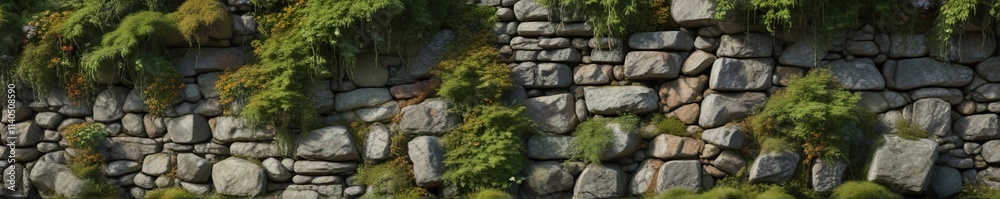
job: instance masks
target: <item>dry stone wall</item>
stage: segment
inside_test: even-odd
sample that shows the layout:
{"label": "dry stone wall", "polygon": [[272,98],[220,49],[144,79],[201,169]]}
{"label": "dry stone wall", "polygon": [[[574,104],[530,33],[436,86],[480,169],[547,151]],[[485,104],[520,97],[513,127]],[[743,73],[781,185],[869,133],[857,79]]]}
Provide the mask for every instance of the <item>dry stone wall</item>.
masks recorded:
{"label": "dry stone wall", "polygon": [[[624,38],[594,37],[592,28],[580,15],[557,15],[531,0],[484,0],[479,4],[497,7],[496,42],[502,60],[511,66],[516,87],[505,99],[524,103],[528,115],[546,135],[533,135],[525,141],[531,162],[524,171],[526,180],[514,191],[517,197],[609,198],[639,195],[679,187],[695,190],[709,190],[717,180],[747,168],[751,182],[781,182],[789,179],[796,169],[811,172],[811,185],[818,193],[827,193],[843,181],[845,162],[819,162],[811,168],[794,168],[804,156],[790,152],[767,153],[747,158],[737,151],[749,142],[746,132],[731,123],[745,118],[767,101],[768,97],[788,84],[790,78],[816,68],[829,68],[846,89],[861,93],[861,107],[878,114],[878,131],[886,134],[884,144],[877,150],[866,178],[900,193],[946,197],[961,191],[961,182],[979,179],[996,188],[1000,185],[1000,57],[996,51],[996,35],[969,30],[956,40],[948,56],[929,54],[925,35],[883,33],[869,25],[837,35],[828,49],[817,49],[815,41],[746,30],[754,27],[713,20],[714,4],[712,0],[673,0],[671,13],[682,29],[637,33]],[[64,164],[74,152],[58,133],[71,124],[95,121],[106,125],[111,137],[101,143],[106,156],[105,175],[128,196],[140,198],[151,189],[177,186],[195,193],[215,192],[231,196],[271,196],[288,198],[359,197],[367,187],[356,182],[357,167],[364,160],[380,161],[389,158],[390,136],[399,133],[412,135],[407,147],[417,185],[429,188],[435,194],[447,196],[450,190],[442,183],[444,151],[439,137],[462,122],[461,116],[448,111],[456,106],[440,98],[423,99],[435,93],[429,70],[455,34],[445,30],[435,36],[406,63],[398,55],[381,55],[378,62],[360,61],[356,74],[344,80],[320,79],[311,87],[316,109],[324,118],[325,127],[307,132],[290,154],[274,144],[275,129],[250,129],[236,117],[224,115],[214,83],[226,67],[242,64],[251,54],[241,42],[254,34],[250,6],[231,1],[233,27],[216,27],[233,33],[202,47],[172,49],[174,63],[185,77],[185,86],[165,117],[153,116],[130,84],[108,80],[94,98],[77,103],[69,102],[65,89],[49,90],[45,99],[33,99],[30,92],[19,92],[14,120],[4,117],[0,127],[15,126],[20,132],[13,147],[2,147],[3,154],[16,154],[16,164],[0,163],[19,176],[20,191],[0,191],[5,198],[79,194],[81,183]],[[702,132],[700,139],[665,135],[640,137],[638,132],[614,131],[612,147],[602,156],[602,166],[567,161],[577,124],[596,116],[614,116],[626,113],[640,115],[662,114],[679,118],[691,133]],[[894,124],[905,119],[934,134],[928,139],[906,140],[892,134]],[[361,144],[344,125],[353,121],[372,123]],[[646,125],[639,131],[656,131]]]}

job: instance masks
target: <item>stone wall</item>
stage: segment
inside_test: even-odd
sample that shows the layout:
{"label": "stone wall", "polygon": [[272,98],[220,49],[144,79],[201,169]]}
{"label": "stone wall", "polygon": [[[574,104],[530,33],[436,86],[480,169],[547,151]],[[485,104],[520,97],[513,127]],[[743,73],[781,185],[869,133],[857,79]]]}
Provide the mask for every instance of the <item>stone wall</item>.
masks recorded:
{"label": "stone wall", "polygon": [[[990,186],[1000,187],[1000,157],[1000,56],[996,56],[996,35],[971,28],[955,41],[949,57],[930,54],[923,34],[886,34],[869,25],[834,35],[829,49],[818,49],[804,36],[775,37],[739,23],[718,22],[712,18],[714,5],[711,0],[673,0],[671,14],[683,28],[679,30],[637,33],[624,38],[596,38],[582,16],[557,15],[530,0],[485,0],[479,4],[497,7],[496,39],[502,59],[512,68],[516,88],[507,94],[507,100],[520,101],[545,136],[535,135],[526,140],[527,155],[533,162],[524,170],[526,179],[514,192],[520,197],[621,197],[661,191],[675,186],[706,191],[718,180],[747,167],[752,182],[781,182],[791,177],[803,155],[792,153],[770,153],[745,158],[737,151],[749,141],[745,132],[731,123],[745,118],[796,75],[802,75],[816,67],[830,68],[837,80],[862,95],[861,106],[878,114],[878,132],[886,133],[884,145],[877,150],[867,178],[902,194],[950,196],[960,191],[963,180],[985,179]],[[440,98],[423,99],[434,94],[429,69],[455,35],[447,30],[435,35],[425,47],[407,56],[384,54],[375,62],[360,56],[358,69],[362,69],[343,81],[323,78],[312,86],[317,109],[327,127],[307,132],[290,156],[273,143],[275,129],[248,129],[239,119],[224,115],[214,84],[225,67],[241,64],[251,54],[239,44],[254,33],[249,6],[232,3],[233,21],[230,38],[214,38],[208,47],[172,49],[173,61],[186,80],[178,99],[165,117],[153,116],[129,83],[107,80],[96,97],[79,103],[69,103],[65,89],[50,90],[45,99],[32,99],[31,92],[19,92],[14,126],[21,130],[13,148],[3,147],[3,154],[16,154],[17,163],[7,169],[18,173],[22,190],[0,192],[6,197],[73,195],[83,187],[64,164],[73,151],[58,133],[67,126],[88,121],[106,124],[111,138],[102,143],[108,161],[104,170],[111,182],[132,197],[141,197],[150,189],[177,186],[196,193],[216,192],[233,196],[279,196],[287,198],[356,197],[365,193],[366,187],[355,182],[356,169],[363,160],[386,160],[389,156],[389,137],[400,132],[413,136],[407,145],[417,184],[445,197],[450,192],[441,182],[443,152],[439,137],[462,122],[461,116],[447,111],[455,105]],[[702,132],[701,139],[662,135],[642,138],[637,132],[615,132],[613,147],[606,154],[602,166],[567,161],[576,125],[595,116],[616,116],[625,112],[644,116],[663,114],[679,118],[691,133]],[[811,187],[822,194],[841,183],[846,165],[841,162],[821,162],[805,170],[812,173]],[[894,122],[908,120],[933,134],[931,138],[911,141],[892,135]],[[359,120],[371,124],[364,143],[358,143],[344,124]],[[656,131],[644,126],[641,131]]]}

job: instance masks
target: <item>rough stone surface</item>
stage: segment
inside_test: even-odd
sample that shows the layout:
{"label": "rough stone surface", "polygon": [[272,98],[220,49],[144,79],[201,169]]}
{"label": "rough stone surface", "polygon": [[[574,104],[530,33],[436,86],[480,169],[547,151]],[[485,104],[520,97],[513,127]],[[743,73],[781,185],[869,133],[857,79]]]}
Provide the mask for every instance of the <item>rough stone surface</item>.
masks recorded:
{"label": "rough stone surface", "polygon": [[701,127],[706,128],[712,128],[724,125],[729,122],[741,119],[750,115],[754,108],[765,103],[768,97],[763,93],[749,92],[744,93],[714,93],[706,96],[701,105],[701,111],[698,122]]}
{"label": "rough stone surface", "polygon": [[367,137],[365,139],[363,155],[366,160],[382,160],[386,159],[390,157],[390,147],[392,134],[388,127],[380,123],[376,123],[369,126],[370,131],[367,133]]}
{"label": "rough stone surface", "polygon": [[567,159],[571,151],[572,146],[575,141],[575,137],[571,136],[532,136],[528,141],[526,146],[527,156],[532,159],[544,160]]}
{"label": "rough stone surface", "polygon": [[227,143],[229,142],[246,141],[264,141],[272,139],[276,135],[277,131],[272,127],[259,127],[256,129],[251,128],[243,121],[237,117],[229,116],[221,116],[215,118],[215,124],[212,133],[212,138],[219,141]]}
{"label": "rough stone surface", "polygon": [[794,152],[784,151],[780,151],[776,152],[770,152],[759,155],[752,164],[750,168],[750,182],[770,182],[774,183],[786,181],[793,175],[800,160],[800,155]]}
{"label": "rough stone surface", "polygon": [[235,157],[231,157],[217,163],[213,166],[211,174],[213,184],[217,192],[223,194],[233,196],[252,197],[264,193],[268,181],[264,172],[261,167],[249,161]]}
{"label": "rough stone surface", "polygon": [[992,83],[988,84],[985,84],[978,87],[971,93],[973,100],[980,102],[989,102],[996,101],[1000,100],[1000,83]]}
{"label": "rough stone surface", "polygon": [[826,66],[831,70],[836,80],[842,84],[847,90],[884,90],[885,84],[883,77],[871,59],[864,58],[862,59],[856,59],[852,61],[840,60],[832,62]]}
{"label": "rough stone surface", "polygon": [[602,161],[613,160],[631,156],[638,148],[641,140],[637,132],[628,132],[623,129],[622,124],[614,123],[610,123],[604,126],[610,129],[612,133],[611,143],[604,152],[601,158]]}
{"label": "rough stone surface", "polygon": [[913,140],[909,140],[893,135],[884,135],[884,144],[876,150],[867,175],[867,179],[885,186],[891,190],[898,193],[909,193],[914,194],[923,192],[928,187],[928,183],[932,169],[937,157],[936,149],[938,144],[933,141],[925,139]]}
{"label": "rough stone surface", "polygon": [[702,100],[702,94],[707,87],[709,78],[703,75],[696,77],[682,77],[672,81],[669,81],[661,85],[658,92],[661,104],[663,104],[672,109],[673,109],[685,104],[698,102]]}
{"label": "rough stone surface", "polygon": [[1000,82],[1000,57],[990,57],[975,66],[975,71],[979,76],[986,80],[990,82]]}
{"label": "rough stone surface", "polygon": [[104,167],[105,175],[110,176],[119,176],[140,171],[142,168],[140,163],[133,161],[122,160],[120,161],[116,161],[110,162]]}
{"label": "rough stone surface", "polygon": [[175,177],[183,181],[199,183],[208,182],[210,177],[212,176],[213,164],[206,159],[190,153],[182,153],[177,155],[177,168]]}
{"label": "rough stone surface", "polygon": [[724,150],[715,158],[713,164],[716,168],[729,174],[735,174],[746,165],[746,160],[737,152],[733,150]]}
{"label": "rough stone surface", "polygon": [[1000,118],[995,114],[980,114],[968,116],[958,118],[954,123],[953,129],[955,134],[965,140],[988,140],[1000,138],[1000,127],[997,126],[1000,124]]}
{"label": "rough stone surface", "polygon": [[671,3],[670,12],[671,16],[680,26],[687,27],[700,27],[714,24],[716,21],[714,17],[715,12],[716,2],[711,0],[673,0]]}
{"label": "rough stone surface", "polygon": [[310,132],[302,138],[296,150],[296,155],[313,160],[342,161],[347,161],[358,160],[360,157],[355,146],[352,136],[348,129],[340,126],[331,126],[325,128],[317,129]]}
{"label": "rough stone surface", "polygon": [[357,168],[358,163],[354,162],[332,162],[320,161],[300,160],[294,162],[293,170],[296,174],[307,175],[331,175],[342,174],[355,171]]}
{"label": "rough stone surface", "polygon": [[206,118],[200,115],[194,114],[191,114],[169,120],[167,127],[167,134],[173,142],[178,143],[190,144],[203,142],[212,138],[212,133]]}
{"label": "rough stone surface", "polygon": [[598,114],[617,114],[626,113],[643,114],[655,111],[658,107],[657,103],[658,99],[656,92],[648,87],[638,86],[607,86],[603,87],[593,87],[585,88],[585,95],[588,112]]}
{"label": "rough stone surface", "polygon": [[526,88],[564,88],[570,86],[573,82],[573,69],[564,64],[550,63],[542,63],[538,64],[531,62],[523,62],[514,67],[512,72],[514,77],[514,83],[522,86]]}
{"label": "rough stone surface", "polygon": [[629,183],[629,193],[633,195],[639,195],[656,192],[657,182],[658,177],[656,176],[658,172],[663,164],[663,161],[655,158],[651,158],[643,161],[640,165],[633,177]]}
{"label": "rough stone surface", "polygon": [[710,53],[701,50],[697,50],[692,53],[685,61],[681,69],[682,74],[687,75],[696,75],[701,73],[713,65],[713,64],[717,58],[716,56]]}
{"label": "rough stone surface", "polygon": [[914,124],[931,133],[938,136],[944,136],[951,133],[952,128],[951,115],[952,113],[950,104],[940,99],[934,98],[930,98],[926,99],[920,99],[915,102],[903,112],[904,117],[909,116],[909,120]]}
{"label": "rough stone surface", "polygon": [[533,195],[543,195],[570,190],[573,189],[574,177],[575,176],[561,169],[561,163],[553,161],[545,161],[541,162],[536,162],[525,168],[526,178],[523,186],[527,188],[526,190]]}
{"label": "rough stone surface", "polygon": [[269,158],[261,162],[268,179],[279,182],[283,182],[288,181],[292,179],[293,175],[281,162],[274,158]]}
{"label": "rough stone surface", "polygon": [[685,57],[677,53],[673,53],[650,51],[633,51],[628,53],[625,59],[625,77],[632,80],[646,80],[669,79],[676,78],[680,73],[681,66]]}
{"label": "rough stone surface", "polygon": [[970,68],[959,65],[953,65],[935,60],[931,58],[923,57],[925,58],[917,58],[900,60],[894,64],[886,63],[882,72],[886,79],[887,87],[901,90],[905,90],[923,87],[954,87],[963,86],[971,82],[973,78],[973,72]]}
{"label": "rough stone surface", "polygon": [[630,35],[628,43],[632,49],[641,50],[663,50],[686,51],[693,49],[694,45],[693,46],[694,37],[687,32],[679,31],[663,31],[659,32],[643,32]]}
{"label": "rough stone surface", "polygon": [[721,58],[715,61],[713,65],[709,82],[709,88],[720,91],[762,91],[771,88],[771,79],[774,69],[774,64],[773,59],[769,58],[753,59],[743,59]]}
{"label": "rough stone surface", "polygon": [[921,34],[899,34],[891,36],[891,48],[889,51],[889,56],[892,58],[917,57],[924,56],[928,54],[927,48],[925,44],[925,35]]}
{"label": "rough stone surface", "polygon": [[818,46],[815,42],[806,39],[796,42],[783,51],[779,57],[778,62],[783,65],[803,67],[816,67],[821,66],[820,61],[827,52],[827,50],[818,48]]}
{"label": "rough stone surface", "polygon": [[109,148],[109,153],[110,155],[109,160],[123,160],[142,161],[146,155],[156,153],[162,151],[162,145],[152,139],[129,137],[111,137],[112,144]]}
{"label": "rough stone surface", "polygon": [[576,85],[605,85],[610,83],[613,77],[612,70],[612,66],[610,65],[586,64],[588,65],[582,65],[574,68],[574,73],[573,80]]}
{"label": "rough stone surface", "polygon": [[142,171],[145,174],[153,176],[157,176],[165,174],[171,171],[174,165],[173,166],[172,156],[168,154],[161,154],[154,154],[146,156],[143,162]]}
{"label": "rough stone surface", "polygon": [[721,45],[718,50],[717,54],[721,57],[746,58],[765,57],[771,57],[773,50],[773,38],[769,35],[757,33],[751,33],[748,35],[722,35]]}
{"label": "rough stone surface", "polygon": [[518,21],[545,21],[549,19],[550,13],[548,9],[537,3],[533,1],[527,0],[529,1],[517,1],[513,7],[514,13]]}
{"label": "rough stone surface", "polygon": [[682,188],[693,191],[700,191],[702,186],[702,165],[700,161],[696,160],[676,160],[665,162],[657,172],[657,183],[656,188],[657,192],[661,192],[671,188]]}
{"label": "rough stone surface", "polygon": [[615,165],[603,165],[605,166],[591,164],[587,166],[582,172],[577,179],[573,191],[573,198],[616,198],[624,196],[628,185],[626,173],[621,170],[621,168]]}
{"label": "rough stone surface", "polygon": [[821,194],[828,194],[832,192],[834,188],[835,188],[843,182],[844,173],[847,167],[847,164],[841,161],[825,161],[820,157],[811,168],[811,183],[814,191]]}
{"label": "rough stone surface", "polygon": [[444,162],[444,151],[439,138],[431,136],[421,136],[415,138],[408,143],[408,150],[409,156],[413,164],[413,171],[416,182],[417,185],[423,187],[436,187],[442,183],[442,179],[441,176],[445,173]]}
{"label": "rough stone surface", "polygon": [[935,166],[931,174],[930,185],[930,190],[938,197],[951,197],[958,193],[962,191],[963,187],[963,181],[961,173],[957,169],[949,167],[941,166]]}
{"label": "rough stone surface", "polygon": [[983,160],[989,163],[1000,163],[1000,140],[991,140],[981,145],[982,149],[981,154],[983,158]]}
{"label": "rough stone surface", "polygon": [[339,94],[335,96],[335,111],[340,112],[347,111],[367,107],[373,107],[384,103],[393,99],[387,88],[362,88]]}
{"label": "rough stone surface", "polygon": [[130,91],[129,89],[121,87],[113,87],[99,93],[93,106],[93,117],[95,121],[102,122],[111,122],[120,119],[126,115],[123,108],[126,100],[126,98]]}
{"label": "rough stone surface", "polygon": [[564,134],[573,130],[578,121],[576,117],[575,109],[575,102],[571,94],[559,94],[549,96],[537,97],[528,99],[523,102],[526,113],[533,113],[531,114],[526,114],[528,118],[532,120],[537,126],[538,130],[549,133],[560,134]]}
{"label": "rough stone surface", "polygon": [[83,180],[73,174],[71,170],[65,165],[53,163],[46,161],[37,161],[31,171],[29,177],[33,187],[42,193],[49,194],[56,194],[68,197],[79,197],[79,195],[83,189],[85,184]]}
{"label": "rough stone surface", "polygon": [[694,138],[681,137],[668,134],[660,134],[653,139],[649,144],[647,153],[654,157],[665,160],[674,159],[679,159],[696,157],[701,150],[703,143],[698,140],[692,139]]}
{"label": "rough stone surface", "polygon": [[454,127],[459,125],[462,119],[460,115],[450,111],[455,106],[443,99],[429,99],[419,104],[408,106],[402,109],[402,118],[399,122],[399,128],[404,132],[414,134],[441,134]]}
{"label": "rough stone surface", "polygon": [[364,108],[356,110],[355,112],[362,121],[369,122],[379,122],[391,120],[395,116],[400,112],[400,108],[398,102],[394,101],[390,101],[380,105],[376,107],[368,108]]}

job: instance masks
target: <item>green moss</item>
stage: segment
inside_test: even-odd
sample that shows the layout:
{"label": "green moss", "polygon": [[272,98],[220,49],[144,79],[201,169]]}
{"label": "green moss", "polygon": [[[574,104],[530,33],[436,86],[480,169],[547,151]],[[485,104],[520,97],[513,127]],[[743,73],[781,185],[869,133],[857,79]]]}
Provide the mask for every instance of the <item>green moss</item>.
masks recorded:
{"label": "green moss", "polygon": [[474,199],[512,199],[513,197],[509,194],[503,191],[496,190],[492,189],[485,189],[472,194],[469,198]]}
{"label": "green moss", "polygon": [[576,138],[570,154],[570,159],[581,161],[592,164],[600,164],[601,158],[610,145],[612,144],[613,134],[612,130],[606,125],[611,124],[619,124],[621,129],[627,133],[635,133],[638,127],[639,119],[636,115],[627,114],[616,118],[605,118],[597,117],[583,122],[578,125],[574,134]]}
{"label": "green moss", "polygon": [[795,143],[789,141],[784,138],[776,137],[767,137],[763,138],[759,145],[760,149],[762,153],[777,151],[781,151],[792,150],[799,148]]}
{"label": "green moss", "polygon": [[187,0],[180,6],[176,12],[170,14],[170,18],[177,22],[177,28],[187,41],[192,44],[198,44],[207,43],[209,38],[208,33],[213,26],[228,25],[224,22],[232,22],[228,11],[224,3],[214,0]]}
{"label": "green moss", "polygon": [[962,190],[957,197],[958,198],[981,199],[1000,199],[1000,189],[994,188],[984,184],[977,184],[970,182],[964,182],[966,183]]}
{"label": "green moss", "polygon": [[419,188],[415,186],[413,176],[409,174],[411,169],[409,165],[396,161],[389,162],[373,165],[364,165],[359,168],[357,177],[358,182],[369,186],[369,191],[365,196],[372,196],[378,198],[377,196],[396,195],[409,195],[408,192],[412,192],[414,188]]}
{"label": "green moss", "polygon": [[868,198],[874,198],[895,199],[902,198],[900,195],[893,193],[886,188],[878,184],[867,181],[849,181],[838,186],[833,190],[831,198],[838,199]]}
{"label": "green moss", "polygon": [[912,140],[916,140],[924,138],[928,138],[931,134],[925,130],[915,124],[911,123],[909,120],[900,118],[896,123],[895,126],[896,131],[895,134],[905,139]]}
{"label": "green moss", "polygon": [[464,193],[486,189],[505,189],[514,184],[509,179],[516,176],[528,162],[525,152],[523,137],[532,124],[531,120],[524,116],[524,107],[513,108],[497,105],[481,105],[471,109],[464,114],[465,119],[462,124],[452,130],[443,137],[442,142],[446,150],[444,164],[447,171],[442,177],[445,182],[456,186]]}
{"label": "green moss", "polygon": [[764,192],[756,196],[757,199],[795,199],[796,197],[787,193],[786,192],[785,190],[780,187],[775,186],[771,188]]}
{"label": "green moss", "polygon": [[663,191],[656,195],[655,196],[654,198],[659,199],[685,198],[699,198],[699,195],[697,193],[693,192],[686,188],[675,187]]}
{"label": "green moss", "polygon": [[667,134],[685,137],[701,138],[692,136],[687,130],[687,126],[676,117],[666,117],[662,114],[654,114],[654,116],[650,119],[650,123],[655,124],[657,133],[662,134]]}
{"label": "green moss", "polygon": [[145,199],[163,199],[180,198],[187,199],[206,198],[198,194],[192,193],[186,190],[179,187],[173,187],[169,188],[164,188],[154,189],[146,192]]}

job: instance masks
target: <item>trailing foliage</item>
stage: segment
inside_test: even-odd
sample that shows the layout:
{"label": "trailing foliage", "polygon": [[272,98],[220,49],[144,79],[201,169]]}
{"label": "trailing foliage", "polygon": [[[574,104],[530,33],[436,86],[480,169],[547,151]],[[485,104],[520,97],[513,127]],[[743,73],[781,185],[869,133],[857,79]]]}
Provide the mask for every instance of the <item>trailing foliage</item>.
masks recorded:
{"label": "trailing foliage", "polygon": [[613,124],[617,124],[621,130],[627,133],[636,133],[639,123],[639,119],[636,115],[626,114],[616,118],[608,118],[596,117],[583,122],[578,125],[574,134],[576,138],[570,154],[570,159],[581,161],[591,164],[601,164],[601,158],[612,143],[613,135],[612,129],[608,125]]}
{"label": "trailing foliage", "polygon": [[464,192],[488,189],[507,189],[512,183],[508,179],[517,175],[529,161],[525,156],[525,147],[522,138],[531,127],[532,121],[523,115],[524,107],[511,108],[499,105],[482,105],[468,110],[464,115],[465,119],[462,124],[452,130],[444,136],[442,142],[446,150],[444,163],[447,171],[442,177],[446,182],[457,186]]}
{"label": "trailing foliage", "polygon": [[853,27],[859,22],[859,18],[869,13],[883,14],[877,17],[888,17],[895,0],[850,0],[846,1],[840,0],[718,0],[718,6],[716,7],[715,18],[724,20],[742,18],[762,22],[770,32],[789,30],[793,28],[820,33],[831,31],[842,30]]}
{"label": "trailing foliage", "polygon": [[471,108],[479,104],[490,104],[499,100],[503,92],[513,87],[513,80],[511,76],[511,69],[496,59],[499,55],[496,49],[489,43],[491,26],[495,23],[494,8],[480,7],[464,12],[460,18],[465,20],[452,22],[457,30],[456,42],[450,46],[447,52],[436,68],[432,70],[433,75],[441,80],[437,94],[442,97],[457,103],[464,108]]}
{"label": "trailing foliage", "polygon": [[832,193],[831,198],[838,199],[868,198],[873,198],[896,199],[902,198],[901,196],[892,192],[888,189],[876,183],[868,181],[848,181],[836,187]]}
{"label": "trailing foliage", "polygon": [[806,163],[817,157],[836,159],[843,159],[847,157],[856,139],[864,133],[857,129],[869,129],[859,126],[863,124],[861,116],[865,114],[857,105],[860,95],[847,91],[838,83],[832,79],[832,73],[826,69],[817,69],[810,72],[807,76],[793,79],[789,86],[784,90],[777,93],[769,99],[763,111],[755,114],[749,121],[749,126],[759,141],[768,138],[777,138],[800,144],[806,156]]}
{"label": "trailing foliage", "polygon": [[[29,35],[30,38],[25,46],[23,51],[17,61],[17,65],[14,71],[19,78],[24,81],[36,90],[48,90],[53,86],[58,86],[58,83],[63,81],[62,77],[68,76],[77,68],[70,55],[71,47],[67,47],[68,43],[61,39],[60,32],[62,23],[71,12],[70,11],[58,12],[46,12],[39,14],[42,16],[28,24],[36,28],[35,32]],[[37,97],[43,97],[45,92],[36,92]]]}
{"label": "trailing foliage", "polygon": [[555,13],[564,12],[568,13],[581,12],[585,13],[587,17],[587,21],[593,28],[596,37],[624,37],[631,33],[647,31],[654,25],[667,26],[672,23],[669,17],[669,2],[658,0],[534,0],[538,3],[547,7]]}
{"label": "trailing foliage", "polygon": [[125,17],[116,29],[104,35],[99,45],[95,47],[93,51],[85,53],[81,61],[81,67],[84,74],[91,79],[96,79],[100,71],[121,71],[134,78],[136,87],[145,88],[140,95],[151,109],[151,113],[158,115],[165,115],[166,110],[177,96],[177,91],[180,86],[180,76],[171,63],[162,56],[165,50],[158,44],[169,39],[171,35],[176,35],[177,30],[174,22],[166,17],[163,13],[151,11],[142,11]]}

